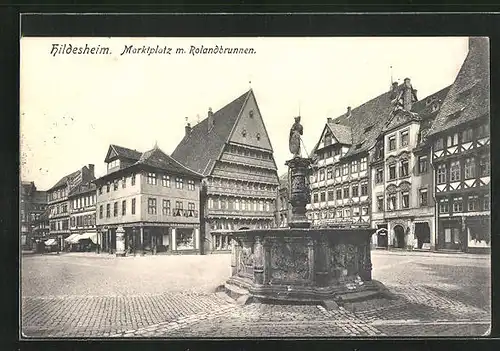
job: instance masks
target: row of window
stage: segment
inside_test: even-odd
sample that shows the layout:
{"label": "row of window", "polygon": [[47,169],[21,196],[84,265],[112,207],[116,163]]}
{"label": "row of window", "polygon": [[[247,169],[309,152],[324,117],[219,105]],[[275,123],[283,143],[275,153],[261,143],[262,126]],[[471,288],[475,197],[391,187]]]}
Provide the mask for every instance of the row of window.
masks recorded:
{"label": "row of window", "polygon": [[[162,180],[161,181],[161,185],[164,187],[171,188],[171,183],[170,176],[165,174],[160,175],[155,173],[147,173],[147,184],[154,185],[158,185],[158,179]],[[114,191],[118,190],[120,181],[122,188],[126,188],[127,184],[127,177],[122,177],[121,180],[116,180],[111,183],[106,184],[106,192],[109,193],[112,185]],[[175,177],[175,185],[176,189],[184,189],[184,179],[180,177]],[[194,180],[188,180],[187,185],[187,190],[195,190],[195,184]],[[131,174],[131,186],[134,186],[136,182],[136,174]],[[103,187],[99,187],[98,191],[100,195],[103,193]]]}
{"label": "row of window", "polygon": [[473,129],[469,128],[465,130],[460,133],[455,133],[444,138],[440,138],[435,141],[434,146],[435,151],[444,149],[446,141],[446,147],[450,147],[459,145],[459,143],[463,143],[470,142],[474,140],[474,138],[478,139],[483,138],[489,135],[489,124],[483,124]]}
{"label": "row of window", "polygon": [[67,204],[59,204],[61,205],[51,206],[50,210],[50,214],[51,216],[68,213],[68,208]]}
{"label": "row of window", "polygon": [[480,198],[478,195],[467,196],[465,203],[463,196],[452,197],[451,206],[449,204],[450,202],[448,198],[444,198],[439,201],[439,213],[450,213],[450,209],[452,210],[451,212],[456,213],[478,211],[490,211],[490,198],[488,194]]}
{"label": "row of window", "polygon": [[[409,140],[409,132],[408,130],[404,130],[400,132],[399,133],[399,138],[400,144],[399,142],[400,147],[404,147],[408,146]],[[387,137],[388,143],[388,149],[389,151],[393,151],[397,149],[397,141],[396,134],[392,134],[394,135],[390,135]]]}
{"label": "row of window", "polygon": [[267,160],[272,160],[272,154],[270,153],[254,150],[241,147],[234,145],[229,145],[226,147],[226,151],[230,153],[242,156],[257,158]]}
{"label": "row of window", "polygon": [[362,206],[364,207],[341,208],[334,211],[330,211],[314,212],[308,214],[309,219],[316,219],[314,220],[322,219],[345,218],[357,217],[361,216],[365,216],[369,214],[369,210],[368,206]]}
{"label": "row of window", "polygon": [[55,221],[51,221],[50,224],[50,229],[51,231],[55,231],[68,230],[68,219],[64,219],[64,220]]}
{"label": "row of window", "polygon": [[88,206],[92,206],[96,204],[96,196],[97,195],[94,194],[83,197],[80,197],[76,199],[74,199],[71,203],[72,209],[76,209],[83,208]]}
{"label": "row of window", "polygon": [[62,188],[48,194],[48,200],[49,202],[55,200],[66,197],[67,195],[67,188]]}
{"label": "row of window", "polygon": [[[174,210],[171,207],[171,201],[163,198],[161,215],[176,216],[196,217],[198,214],[195,207],[195,203],[189,202],[187,210],[183,210],[183,201],[176,201]],[[119,202],[113,202],[113,217],[123,216],[127,215],[127,200],[122,200],[120,209],[119,207]],[[148,198],[148,214],[152,214],[154,215],[158,214],[157,198]],[[136,199],[132,198],[130,202],[130,211],[133,216],[136,212]],[[111,204],[106,204],[106,218],[111,218]],[[104,205],[99,205],[99,217],[101,220],[104,216]]]}
{"label": "row of window", "polygon": [[360,171],[365,171],[367,168],[367,159],[368,158],[364,157],[360,160],[354,160],[351,162],[342,164],[342,166],[329,167],[325,169],[321,169],[314,173],[314,174],[311,178],[311,183],[314,183],[318,181],[322,181],[326,179],[332,179],[334,175],[336,177],[344,176],[349,174],[349,167],[351,174],[356,173]]}
{"label": "row of window", "polygon": [[241,199],[225,198],[208,198],[208,209],[214,209],[244,211],[262,211],[270,212],[274,211],[274,200]]}
{"label": "row of window", "polygon": [[[410,195],[409,191],[402,191],[400,192],[387,194],[386,205],[386,211],[392,211],[400,209],[410,209]],[[418,206],[423,207],[429,205],[428,199],[429,195],[427,189],[419,189],[419,202]],[[384,197],[384,195],[377,196],[377,212],[384,212]]]}
{"label": "row of window", "polygon": [[[316,192],[312,194],[312,203],[316,203],[321,202],[338,200],[345,199],[352,197],[364,196],[368,195],[368,182],[363,182],[363,183],[350,186],[346,186],[342,188],[338,188],[334,191],[335,190],[330,190],[323,192],[318,193]],[[333,196],[335,192],[336,197]]]}
{"label": "row of window", "polygon": [[466,159],[461,161],[457,160],[450,163],[449,170],[448,172],[448,165],[444,163],[437,166],[437,183],[440,184],[446,183],[448,176],[450,182],[458,181],[462,179],[471,179],[475,178],[479,175],[481,177],[490,175],[490,158],[487,156],[483,156],[479,158],[479,165],[477,166],[476,158],[472,157]]}
{"label": "row of window", "polygon": [[239,229],[243,227],[261,229],[272,228],[274,220],[260,220],[256,222],[248,221],[240,221],[236,222],[229,220],[213,220],[210,224],[212,230],[235,230]]}
{"label": "row of window", "polygon": [[[401,160],[399,163],[399,171],[397,174],[397,168],[398,170],[397,164],[388,164],[388,171],[389,175],[388,179],[391,180],[397,179],[399,173],[399,177],[405,177],[409,175],[409,160]],[[418,158],[418,173],[423,174],[427,173],[429,169],[428,164],[428,157],[425,155]],[[379,184],[384,182],[384,171],[383,167],[380,167],[375,170],[375,183]]]}
{"label": "row of window", "polygon": [[71,227],[82,227],[95,226],[96,222],[96,217],[95,213],[91,214],[73,217],[70,218],[70,223]]}
{"label": "row of window", "polygon": [[250,182],[243,181],[239,180],[233,180],[217,178],[212,178],[207,181],[209,185],[217,187],[230,188],[234,190],[240,189],[243,190],[253,190],[272,191],[276,191],[276,186],[271,185],[262,183]]}

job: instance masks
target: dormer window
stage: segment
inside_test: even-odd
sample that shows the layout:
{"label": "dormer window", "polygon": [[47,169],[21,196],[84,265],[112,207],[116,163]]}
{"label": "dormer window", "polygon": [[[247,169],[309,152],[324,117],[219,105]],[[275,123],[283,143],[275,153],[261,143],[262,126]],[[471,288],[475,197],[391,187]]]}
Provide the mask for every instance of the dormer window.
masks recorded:
{"label": "dormer window", "polygon": [[112,169],[119,166],[120,165],[120,161],[121,160],[118,159],[114,160],[108,163],[108,170],[111,169]]}
{"label": "dormer window", "polygon": [[241,133],[243,137],[246,137],[247,132],[246,129],[243,129]]}
{"label": "dormer window", "polygon": [[255,111],[251,110],[249,112],[249,117],[252,118],[254,117],[254,112]]}
{"label": "dormer window", "polygon": [[259,140],[261,139],[260,133],[257,133],[256,137],[258,141]]}

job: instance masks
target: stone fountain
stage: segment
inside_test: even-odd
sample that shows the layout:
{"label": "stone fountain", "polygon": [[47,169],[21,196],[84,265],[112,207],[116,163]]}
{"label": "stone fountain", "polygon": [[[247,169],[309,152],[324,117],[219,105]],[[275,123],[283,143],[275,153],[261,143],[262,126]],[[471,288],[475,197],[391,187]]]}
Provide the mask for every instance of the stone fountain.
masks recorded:
{"label": "stone fountain", "polygon": [[290,133],[290,150],[294,157],[286,163],[291,174],[290,181],[292,216],[289,221],[289,228],[237,230],[232,233],[233,240],[231,258],[231,276],[221,289],[231,296],[247,303],[254,301],[296,303],[322,303],[326,306],[336,306],[345,302],[372,298],[383,294],[386,290],[382,284],[373,280],[371,274],[372,270],[370,240],[376,229],[312,229],[305,215],[309,194],[309,188],[306,182],[312,162],[311,158],[301,158],[300,153],[300,136],[303,130],[298,117]]}

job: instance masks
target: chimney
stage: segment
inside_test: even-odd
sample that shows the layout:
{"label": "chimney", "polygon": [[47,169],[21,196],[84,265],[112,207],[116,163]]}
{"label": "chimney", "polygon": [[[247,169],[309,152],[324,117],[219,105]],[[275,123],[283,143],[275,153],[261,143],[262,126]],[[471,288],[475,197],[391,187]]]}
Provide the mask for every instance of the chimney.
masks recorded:
{"label": "chimney", "polygon": [[188,136],[191,132],[191,128],[192,130],[190,123],[187,123],[186,127],[185,125],[185,135]]}
{"label": "chimney", "polygon": [[327,119],[327,123],[332,123],[332,118],[328,117]]}
{"label": "chimney", "polygon": [[210,130],[214,124],[212,108],[210,107],[208,111],[208,129],[210,132]]}
{"label": "chimney", "polygon": [[89,175],[91,178],[95,177],[94,170],[95,169],[94,164],[88,164],[89,174]]}
{"label": "chimney", "polygon": [[346,114],[347,118],[351,117],[351,107],[349,106],[348,105],[347,110]]}

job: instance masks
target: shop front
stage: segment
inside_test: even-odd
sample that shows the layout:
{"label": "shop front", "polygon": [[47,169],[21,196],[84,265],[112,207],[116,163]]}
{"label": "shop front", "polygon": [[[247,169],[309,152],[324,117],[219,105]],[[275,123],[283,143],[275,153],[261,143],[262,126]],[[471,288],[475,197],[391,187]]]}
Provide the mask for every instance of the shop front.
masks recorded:
{"label": "shop front", "polygon": [[439,220],[438,242],[438,249],[451,250],[461,251],[465,251],[466,247],[466,243],[465,230],[462,230],[462,220],[460,216],[456,218],[448,218]]}
{"label": "shop front", "polygon": [[485,215],[481,216],[466,217],[465,222],[467,242],[467,252],[474,253],[487,253],[491,251],[491,223],[489,215]]}

